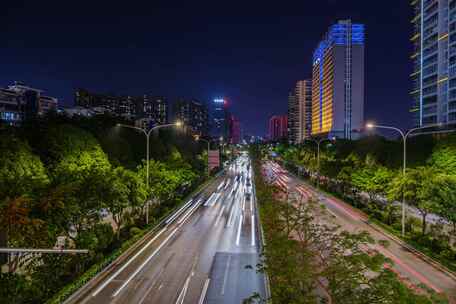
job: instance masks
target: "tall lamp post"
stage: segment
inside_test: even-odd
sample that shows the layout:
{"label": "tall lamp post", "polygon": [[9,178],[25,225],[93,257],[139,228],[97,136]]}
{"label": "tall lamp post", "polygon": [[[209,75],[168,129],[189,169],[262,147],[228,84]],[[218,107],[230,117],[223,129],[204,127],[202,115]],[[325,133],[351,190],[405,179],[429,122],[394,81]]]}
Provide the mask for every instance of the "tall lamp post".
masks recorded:
{"label": "tall lamp post", "polygon": [[[311,141],[317,144],[317,167],[318,177],[321,177],[320,176],[320,144],[325,141],[330,141],[335,140],[335,137],[331,137],[333,138],[322,138],[318,139],[308,138],[303,140]],[[319,178],[318,179],[319,182]]]}
{"label": "tall lamp post", "polygon": [[[118,127],[122,127],[132,129],[143,132],[146,137],[146,181],[147,189],[149,189],[149,169],[150,149],[149,145],[150,141],[150,136],[152,133],[152,131],[162,128],[175,126],[179,127],[183,124],[179,121],[175,122],[177,123],[169,124],[158,125],[154,127],[153,127],[149,130],[148,130],[138,127],[122,124],[117,124]],[[150,223],[149,222],[149,198],[146,203],[146,224]]]}
{"label": "tall lamp post", "polygon": [[207,165],[207,176],[209,176],[209,158],[210,144],[211,140],[207,140],[202,138],[198,135],[195,135],[194,137],[196,141],[203,141],[207,143],[208,162]]}
{"label": "tall lamp post", "polygon": [[[365,125],[367,129],[372,129],[376,128],[393,130],[397,132],[401,135],[403,143],[403,176],[405,179],[406,169],[406,160],[407,162],[406,155],[406,145],[408,136],[414,132],[420,130],[427,129],[435,127],[441,127],[443,124],[434,124],[422,127],[413,128],[407,131],[404,131],[396,127],[380,125],[376,125],[372,123],[369,123]],[[402,225],[402,236],[405,237],[405,198],[403,194],[402,201],[402,219],[401,223]],[[436,131],[434,132],[426,132],[422,134],[427,134],[442,133],[442,131]],[[421,134],[416,134],[419,135]]]}

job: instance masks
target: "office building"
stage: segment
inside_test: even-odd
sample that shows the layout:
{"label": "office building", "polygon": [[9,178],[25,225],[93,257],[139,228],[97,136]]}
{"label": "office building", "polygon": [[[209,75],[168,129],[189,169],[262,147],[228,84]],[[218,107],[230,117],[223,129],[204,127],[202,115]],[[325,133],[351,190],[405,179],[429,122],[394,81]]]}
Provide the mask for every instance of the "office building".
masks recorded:
{"label": "office building", "polygon": [[436,0],[432,1],[426,0],[416,0],[411,2],[414,10],[414,16],[412,20],[414,31],[411,38],[413,45],[413,51],[411,58],[414,68],[411,76],[413,84],[411,94],[413,102],[411,110],[415,126],[424,126],[439,123],[456,123],[456,6],[456,0]]}
{"label": "office building", "polygon": [[229,141],[227,141],[231,144],[239,144],[241,141],[241,125],[239,119],[237,118],[233,115],[230,116],[229,125]]}
{"label": "office building", "polygon": [[313,58],[312,87],[312,121],[311,132],[312,136],[325,136],[352,139],[360,134],[352,131],[362,129],[364,122],[364,25],[353,23],[349,20],[343,20],[331,26],[324,38],[319,44],[314,53]]}
{"label": "office building", "polygon": [[293,93],[290,93],[288,99],[288,133],[290,143],[298,144],[304,141],[304,139],[311,136],[312,118],[312,80],[302,80],[297,82]]}
{"label": "office building", "polygon": [[20,125],[23,120],[30,119],[34,117],[44,115],[51,111],[57,111],[58,99],[56,98],[44,95],[42,90],[30,87],[21,82],[15,82],[14,84],[9,86],[6,88],[0,88],[0,121],[5,124],[15,126]]}
{"label": "office building", "polygon": [[174,119],[182,122],[185,128],[193,134],[195,135],[206,136],[208,135],[208,113],[207,106],[203,103],[197,100],[193,99],[189,100],[184,99],[180,99],[173,105]]}
{"label": "office building", "polygon": [[290,143],[294,144],[298,144],[299,142],[298,137],[299,139],[299,109],[298,104],[296,101],[296,97],[293,92],[289,92],[288,97],[288,113],[287,111],[288,119],[288,139]]}
{"label": "office building", "polygon": [[281,140],[287,138],[288,130],[288,120],[287,115],[275,115],[270,118],[269,123],[269,139],[273,141]]}
{"label": "office building", "polygon": [[210,116],[210,124],[211,136],[214,138],[218,138],[222,137],[226,139],[229,134],[229,125],[228,118],[229,120],[228,101],[223,98],[217,98],[213,100],[213,101],[210,107],[211,111]]}

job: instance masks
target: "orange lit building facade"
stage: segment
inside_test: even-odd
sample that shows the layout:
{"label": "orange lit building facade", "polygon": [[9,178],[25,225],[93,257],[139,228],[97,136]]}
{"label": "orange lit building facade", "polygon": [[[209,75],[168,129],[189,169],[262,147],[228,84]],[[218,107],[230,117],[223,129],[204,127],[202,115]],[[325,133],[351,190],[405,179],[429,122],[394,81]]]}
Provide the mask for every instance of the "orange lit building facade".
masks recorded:
{"label": "orange lit building facade", "polygon": [[312,76],[312,136],[325,136],[352,139],[358,135],[352,131],[362,129],[364,122],[364,26],[360,24],[352,24],[350,20],[343,20],[330,27],[329,31],[314,52]]}

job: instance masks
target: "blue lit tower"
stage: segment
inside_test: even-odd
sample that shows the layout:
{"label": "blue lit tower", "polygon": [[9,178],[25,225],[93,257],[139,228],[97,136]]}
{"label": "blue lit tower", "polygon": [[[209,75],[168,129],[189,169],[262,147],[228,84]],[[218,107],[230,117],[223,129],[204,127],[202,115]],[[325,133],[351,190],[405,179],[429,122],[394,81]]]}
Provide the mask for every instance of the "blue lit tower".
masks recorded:
{"label": "blue lit tower", "polygon": [[313,60],[312,85],[312,136],[325,136],[351,139],[358,134],[351,131],[361,129],[364,123],[364,25],[353,23],[349,20],[342,20],[330,27],[325,37],[319,44],[314,53]]}
{"label": "blue lit tower", "polygon": [[413,100],[411,111],[413,115],[415,126],[424,126],[439,123],[456,123],[456,21],[456,0],[415,0],[410,2],[414,10],[414,17],[412,21],[414,32],[411,38],[414,48],[411,58],[414,69],[411,75],[413,87],[410,93]]}

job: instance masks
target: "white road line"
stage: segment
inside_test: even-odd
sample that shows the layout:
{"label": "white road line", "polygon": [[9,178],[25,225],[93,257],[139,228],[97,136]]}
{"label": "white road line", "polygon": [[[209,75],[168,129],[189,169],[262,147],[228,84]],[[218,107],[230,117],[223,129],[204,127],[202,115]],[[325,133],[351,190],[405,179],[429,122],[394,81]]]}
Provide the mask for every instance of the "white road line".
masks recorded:
{"label": "white road line", "polygon": [[231,255],[229,255],[228,258],[227,263],[224,274],[223,283],[221,293],[221,295],[224,295],[225,291],[225,287],[228,275],[231,259]]}
{"label": "white road line", "polygon": [[242,229],[243,216],[241,213],[240,218],[238,229],[236,241],[236,245],[239,246],[240,238],[241,231]]}
{"label": "white road line", "polygon": [[223,214],[224,210],[226,206],[224,205],[223,205],[219,214],[214,224],[214,226],[217,226],[218,223]]}
{"label": "white road line", "polygon": [[114,279],[134,260],[149,246],[165,231],[166,231],[166,228],[164,228],[151,240],[126,263],[118,270],[107,280],[96,290],[92,293],[92,297],[95,297],[100,292]]}
{"label": "white road line", "polygon": [[180,294],[179,295],[178,299],[176,300],[176,304],[182,304],[184,302],[185,296],[187,292],[189,283],[191,278],[192,275],[193,277],[193,273],[191,273],[187,278],[183,287]]}
{"label": "white road line", "polygon": [[191,203],[194,200],[192,199],[191,199],[181,208],[172,216],[168,219],[165,223],[168,225],[178,217]]}
{"label": "white road line", "polygon": [[117,290],[112,296],[112,297],[116,297],[128,284],[142,269],[159,251],[174,235],[178,230],[178,228],[176,228],[160,245],[136,270]]}
{"label": "white road line", "polygon": [[179,226],[180,225],[186,221],[194,212],[199,206],[199,204],[194,204],[196,205],[192,207],[178,222]]}
{"label": "white road line", "polygon": [[212,193],[212,194],[209,198],[205,203],[204,206],[208,206],[210,203],[212,199],[215,195],[215,193]]}
{"label": "white road line", "polygon": [[251,218],[251,235],[252,233],[251,241],[251,245],[254,246],[255,246],[255,225],[254,216],[252,213]]}
{"label": "white road line", "polygon": [[217,191],[219,191],[224,185],[225,181],[222,181],[218,187],[217,186]]}
{"label": "white road line", "polygon": [[233,205],[231,209],[230,215],[227,222],[226,226],[229,227],[232,225],[232,220],[234,213],[234,212],[236,208],[237,201],[235,200],[234,199]]}
{"label": "white road line", "polygon": [[210,282],[210,278],[207,278],[203,287],[203,288],[198,304],[203,304],[203,303],[205,299],[208,288]]}
{"label": "white road line", "polygon": [[[155,281],[154,283],[150,285],[150,286],[146,291],[143,296],[140,300],[138,304],[142,304],[146,298],[149,294],[152,289],[156,284]],[[157,274],[156,279],[158,279],[161,275],[164,272],[165,268],[162,268],[158,275]]]}

